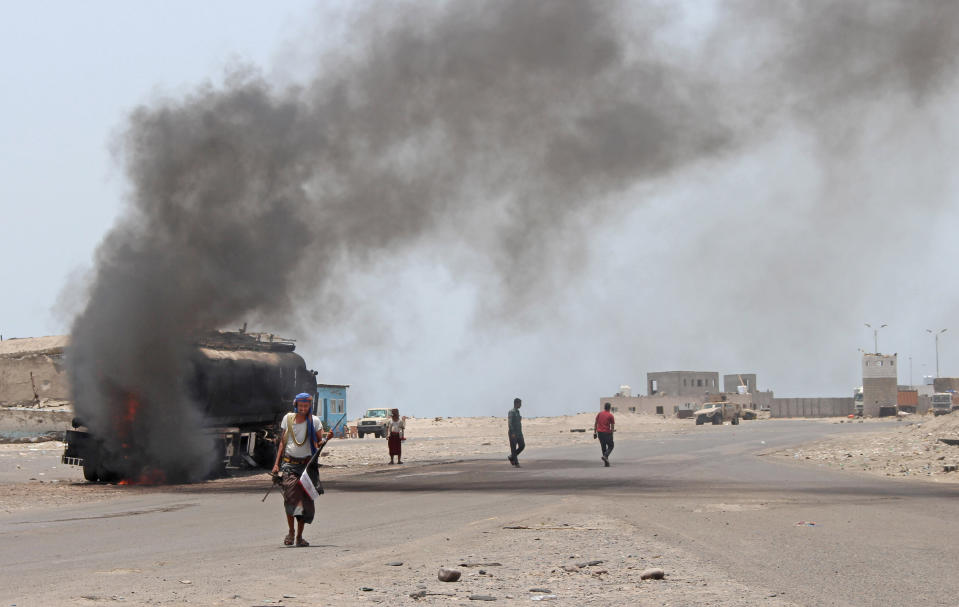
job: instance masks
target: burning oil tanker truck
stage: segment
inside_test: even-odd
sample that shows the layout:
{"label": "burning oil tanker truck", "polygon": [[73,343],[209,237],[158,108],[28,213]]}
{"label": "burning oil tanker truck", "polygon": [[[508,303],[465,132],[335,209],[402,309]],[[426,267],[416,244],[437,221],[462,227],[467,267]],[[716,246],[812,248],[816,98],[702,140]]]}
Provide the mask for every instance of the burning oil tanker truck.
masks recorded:
{"label": "burning oil tanker truck", "polygon": [[[316,372],[308,369],[302,357],[295,353],[294,341],[265,334],[240,332],[205,332],[187,349],[183,377],[169,379],[180,384],[179,390],[188,401],[193,423],[164,428],[164,408],[156,403],[145,403],[141,396],[130,392],[117,393],[109,419],[85,420],[82,412],[78,411],[71,430],[66,433],[63,464],[82,466],[84,477],[89,481],[144,483],[180,482],[208,478],[222,471],[227,464],[272,467],[280,420],[291,408],[294,395],[304,392],[316,395]],[[191,457],[187,466],[173,456],[188,444],[189,448],[202,454],[199,458]]]}

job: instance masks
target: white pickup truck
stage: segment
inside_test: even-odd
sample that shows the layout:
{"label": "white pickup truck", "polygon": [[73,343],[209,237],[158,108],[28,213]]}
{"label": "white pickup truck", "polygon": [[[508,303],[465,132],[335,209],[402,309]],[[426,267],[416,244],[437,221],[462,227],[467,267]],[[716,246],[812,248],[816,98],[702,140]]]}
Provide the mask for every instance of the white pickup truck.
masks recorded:
{"label": "white pickup truck", "polygon": [[377,437],[387,438],[390,418],[390,409],[386,408],[374,408],[367,409],[364,415],[357,423],[357,434],[358,438],[362,438],[367,434],[372,434]]}

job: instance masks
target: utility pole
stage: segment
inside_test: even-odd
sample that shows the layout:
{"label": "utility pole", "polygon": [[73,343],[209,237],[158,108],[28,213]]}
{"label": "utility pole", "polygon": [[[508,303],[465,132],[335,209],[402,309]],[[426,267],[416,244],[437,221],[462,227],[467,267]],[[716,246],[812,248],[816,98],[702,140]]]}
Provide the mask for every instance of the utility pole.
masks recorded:
{"label": "utility pole", "polygon": [[927,329],[927,332],[934,335],[935,341],[936,363],[936,378],[940,377],[939,359],[938,336],[948,330],[945,328],[937,330]]}
{"label": "utility pole", "polygon": [[887,324],[881,324],[879,327],[875,328],[868,323],[864,323],[867,328],[873,329],[874,335],[874,350],[875,354],[879,354],[878,347],[878,330],[888,326]]}

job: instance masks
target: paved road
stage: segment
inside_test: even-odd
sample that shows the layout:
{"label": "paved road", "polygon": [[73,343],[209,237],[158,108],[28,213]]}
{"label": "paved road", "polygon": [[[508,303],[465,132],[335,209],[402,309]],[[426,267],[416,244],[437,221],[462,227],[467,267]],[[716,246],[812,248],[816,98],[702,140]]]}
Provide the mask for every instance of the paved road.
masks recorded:
{"label": "paved road", "polygon": [[[323,536],[324,558],[344,561],[376,550],[388,536],[391,541],[414,540],[441,522],[450,528],[555,502],[557,495],[595,496],[597,509],[609,510],[657,534],[658,538],[702,555],[742,582],[768,588],[801,605],[956,605],[959,601],[959,577],[951,573],[959,558],[959,486],[858,476],[757,455],[765,451],[800,444],[829,433],[874,430],[866,425],[832,425],[816,422],[770,421],[738,426],[706,426],[686,435],[653,435],[649,440],[619,441],[612,456],[613,468],[602,468],[597,447],[542,450],[522,458],[524,468],[514,469],[503,459],[398,468],[328,482],[324,508],[340,515],[324,519],[311,533]],[[301,566],[302,552],[276,548],[282,528],[278,497],[262,505],[260,488],[248,485],[216,487],[205,485],[130,496],[102,503],[0,516],[0,604],[86,604],[120,594],[129,599],[177,595],[179,580],[216,574],[218,586],[206,588],[206,597],[256,593],[256,577],[266,570]],[[189,596],[189,584],[182,585],[183,597]]]}

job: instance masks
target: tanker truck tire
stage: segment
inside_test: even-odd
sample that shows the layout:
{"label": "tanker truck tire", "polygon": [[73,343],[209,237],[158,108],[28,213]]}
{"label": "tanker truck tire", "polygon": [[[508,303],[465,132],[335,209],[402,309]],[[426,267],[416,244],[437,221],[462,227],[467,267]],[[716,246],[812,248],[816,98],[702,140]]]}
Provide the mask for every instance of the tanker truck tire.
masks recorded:
{"label": "tanker truck tire", "polygon": [[705,417],[701,415],[696,417],[695,421],[695,425],[703,425],[705,422]]}
{"label": "tanker truck tire", "polygon": [[254,448],[253,459],[260,468],[271,469],[276,457],[276,446],[272,442],[261,440],[257,442]]}
{"label": "tanker truck tire", "polygon": [[93,461],[86,457],[83,462],[83,476],[88,482],[95,483],[99,481],[98,468],[97,462]]}

